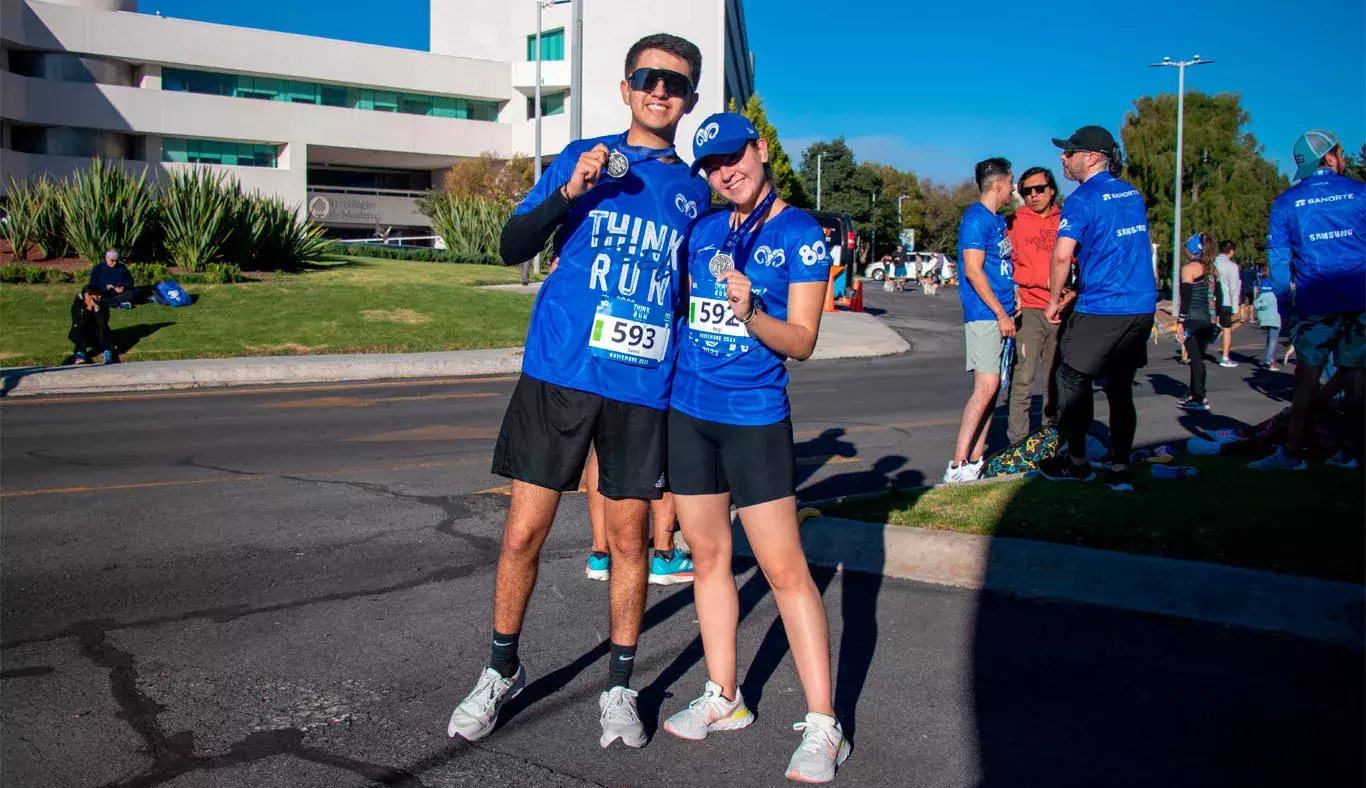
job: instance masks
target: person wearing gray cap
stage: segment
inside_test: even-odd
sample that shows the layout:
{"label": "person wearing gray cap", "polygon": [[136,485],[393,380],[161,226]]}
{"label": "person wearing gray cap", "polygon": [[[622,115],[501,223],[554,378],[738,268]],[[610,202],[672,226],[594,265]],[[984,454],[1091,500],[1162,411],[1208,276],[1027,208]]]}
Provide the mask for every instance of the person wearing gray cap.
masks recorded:
{"label": "person wearing gray cap", "polygon": [[1059,398],[1058,429],[1069,450],[1038,465],[1041,476],[1052,481],[1090,481],[1096,477],[1086,460],[1086,436],[1094,415],[1093,384],[1103,378],[1110,411],[1112,464],[1106,486],[1118,491],[1133,490],[1128,461],[1137,424],[1132,388],[1137,369],[1147,365],[1147,347],[1156,308],[1156,285],[1144,198],[1137,189],[1116,177],[1120,160],[1119,148],[1112,135],[1100,126],[1085,126],[1066,139],[1053,139],[1061,154],[1065,177],[1081,183],[1064,204],[1051,263],[1050,302],[1044,316],[1052,323],[1061,323],[1061,294],[1076,257],[1079,286],[1075,309],[1062,336],[1056,381]]}
{"label": "person wearing gray cap", "polygon": [[1303,456],[1312,407],[1319,394],[1319,379],[1330,357],[1344,375],[1348,419],[1347,444],[1328,464],[1356,469],[1362,459],[1363,395],[1366,383],[1366,184],[1345,176],[1346,158],[1338,138],[1330,131],[1315,129],[1302,134],[1293,147],[1297,184],[1278,196],[1271,207],[1267,245],[1271,284],[1280,310],[1294,317],[1289,337],[1298,360],[1286,445],[1248,467],[1259,470],[1306,470]]}

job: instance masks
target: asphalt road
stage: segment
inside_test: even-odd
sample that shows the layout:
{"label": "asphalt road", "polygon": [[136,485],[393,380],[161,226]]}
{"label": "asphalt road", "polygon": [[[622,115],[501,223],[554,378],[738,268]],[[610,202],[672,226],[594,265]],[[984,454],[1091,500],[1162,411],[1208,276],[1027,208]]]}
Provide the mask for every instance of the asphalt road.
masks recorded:
{"label": "asphalt road", "polygon": [[[801,693],[771,595],[753,567],[740,566],[742,687],[760,721],[750,729],[692,745],[660,733],[643,752],[597,749],[596,696],[606,675],[606,588],[581,575],[589,537],[582,495],[567,495],[549,542],[522,643],[532,682],[493,736],[475,745],[446,740],[445,720],[487,657],[492,574],[507,500],[487,466],[512,378],[0,401],[0,782],[7,786],[351,786],[779,785],[802,712]],[[837,703],[856,748],[838,783],[864,786],[1063,786],[1362,785],[1366,709],[1362,651],[1199,623],[821,571],[838,666]],[[869,305],[913,343],[914,353],[898,358],[797,365],[791,390],[805,500],[935,479],[942,473],[967,387],[954,291],[939,296],[869,293]],[[686,704],[705,680],[689,588],[652,589],[635,681],[648,724]],[[1255,422],[1282,408],[1286,379],[1245,366],[1211,370],[1212,425]],[[1181,440],[1196,423],[1173,407],[1186,375],[1163,344],[1139,379],[1140,444]],[[1243,328],[1236,344],[1252,346],[1261,336]]]}

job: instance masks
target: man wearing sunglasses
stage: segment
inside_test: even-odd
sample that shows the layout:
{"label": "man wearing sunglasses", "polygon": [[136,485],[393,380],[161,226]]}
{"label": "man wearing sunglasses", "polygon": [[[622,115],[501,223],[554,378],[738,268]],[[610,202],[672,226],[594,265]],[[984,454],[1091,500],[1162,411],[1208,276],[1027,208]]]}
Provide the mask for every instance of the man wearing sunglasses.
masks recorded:
{"label": "man wearing sunglasses", "polygon": [[1058,233],[1060,210],[1056,204],[1057,186],[1051,171],[1043,167],[1032,167],[1025,171],[1018,181],[1018,192],[1024,203],[1007,222],[1013,252],[1014,274],[1020,309],[1009,395],[1008,441],[1013,445],[1025,439],[1031,431],[1029,408],[1035,379],[1041,364],[1044,381],[1045,402],[1043,412],[1045,423],[1054,425],[1056,413],[1056,397],[1053,374],[1059,327],[1046,320],[1044,315],[1049,299],[1049,282],[1051,257]]}
{"label": "man wearing sunglasses", "polygon": [[1147,346],[1156,307],[1156,285],[1144,198],[1138,190],[1116,177],[1120,161],[1118,146],[1109,131],[1098,126],[1085,126],[1068,138],[1052,140],[1061,149],[1065,177],[1080,183],[1062,208],[1058,237],[1052,255],[1049,303],[1045,314],[1050,323],[1061,324],[1062,293],[1076,258],[1079,284],[1077,303],[1060,340],[1061,359],[1056,375],[1059,403],[1058,428],[1068,447],[1063,454],[1039,463],[1040,474],[1051,481],[1090,481],[1096,477],[1086,459],[1086,437],[1093,418],[1093,383],[1103,378],[1109,406],[1112,462],[1106,485],[1117,491],[1133,490],[1128,462],[1137,423],[1132,387],[1137,370],[1147,364]]}
{"label": "man wearing sunglasses", "polygon": [[516,210],[501,234],[500,253],[506,264],[518,264],[539,252],[553,235],[558,265],[538,293],[525,346],[522,374],[509,403],[495,449],[493,472],[512,479],[512,494],[496,576],[491,657],[472,690],[451,715],[447,735],[476,741],[494,730],[502,706],[524,688],[527,674],[517,652],[526,607],[536,581],[540,550],[555,517],[562,492],[576,490],[590,446],[596,451],[611,563],[609,676],[599,699],[602,748],[620,738],[627,747],[640,748],[647,742],[629,684],[647,591],[647,527],[651,501],[663,497],[665,461],[665,431],[675,353],[672,331],[679,284],[677,253],[691,221],[709,204],[709,186],[674,155],[674,140],[679,119],[694,108],[702,55],[695,45],[674,35],[658,34],[641,39],[628,50],[620,92],[632,115],[627,132],[569,143]]}

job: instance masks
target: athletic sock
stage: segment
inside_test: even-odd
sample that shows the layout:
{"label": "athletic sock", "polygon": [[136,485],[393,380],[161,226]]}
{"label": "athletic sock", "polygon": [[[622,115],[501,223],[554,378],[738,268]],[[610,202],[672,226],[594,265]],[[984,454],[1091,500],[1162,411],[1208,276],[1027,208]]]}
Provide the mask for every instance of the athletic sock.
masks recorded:
{"label": "athletic sock", "polygon": [[592,557],[600,559],[607,558],[609,557],[609,553],[604,551],[597,551],[595,550],[590,553]]}
{"label": "athletic sock", "polygon": [[671,562],[674,558],[674,548],[662,551],[657,549],[655,551],[655,556],[659,558],[666,563]]}
{"label": "athletic sock", "polygon": [[610,649],[608,690],[618,686],[629,688],[637,647],[633,645],[628,647],[611,642]]}
{"label": "athletic sock", "polygon": [[510,678],[516,673],[520,666],[520,661],[518,655],[518,645],[520,634],[508,634],[500,633],[495,630],[492,637],[491,658],[489,666],[495,670],[505,678]]}

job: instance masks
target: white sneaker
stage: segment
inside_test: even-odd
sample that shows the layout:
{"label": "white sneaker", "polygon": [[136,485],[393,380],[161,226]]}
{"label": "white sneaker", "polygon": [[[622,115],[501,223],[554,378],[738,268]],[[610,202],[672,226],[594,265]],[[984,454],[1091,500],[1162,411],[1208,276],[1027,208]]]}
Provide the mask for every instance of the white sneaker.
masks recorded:
{"label": "white sneaker", "polygon": [[601,693],[599,702],[602,733],[599,744],[603,748],[608,748],[618,737],[626,747],[641,748],[646,744],[646,737],[636,706],[637,692],[622,686],[617,686]]}
{"label": "white sneaker", "polygon": [[1233,361],[1227,357],[1223,357],[1219,362],[1219,367],[1230,368],[1235,368],[1239,366],[1238,363]]}
{"label": "white sneaker", "polygon": [[693,741],[703,740],[710,732],[737,730],[747,727],[755,721],[754,715],[746,706],[738,687],[734,701],[723,698],[721,685],[707,680],[703,695],[692,701],[687,708],[671,716],[663,725],[665,730],[682,739]]}
{"label": "white sneaker", "polygon": [[976,462],[968,462],[956,467],[951,460],[947,465],[942,481],[947,484],[979,480],[984,464],[984,459]]}
{"label": "white sneaker", "polygon": [[812,712],[807,714],[804,721],[793,725],[793,729],[802,731],[803,741],[791,757],[785,777],[790,780],[806,783],[825,783],[834,779],[837,767],[849,757],[851,749],[837,720],[833,717]]}
{"label": "white sneaker", "polygon": [[1346,469],[1356,469],[1360,466],[1357,459],[1348,455],[1345,450],[1341,450],[1333,456],[1325,460],[1325,465]]}
{"label": "white sneaker", "polygon": [[1292,458],[1286,455],[1283,448],[1278,446],[1273,453],[1262,459],[1248,464],[1248,469],[1261,470],[1279,470],[1300,471],[1307,470],[1307,464],[1301,459]]}
{"label": "white sneaker", "polygon": [[468,741],[476,741],[488,735],[495,727],[502,707],[524,689],[526,681],[525,665],[520,665],[512,678],[505,678],[497,671],[490,667],[484,669],[472,690],[453,711],[447,729],[448,736],[454,739],[457,735]]}

